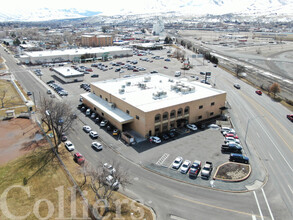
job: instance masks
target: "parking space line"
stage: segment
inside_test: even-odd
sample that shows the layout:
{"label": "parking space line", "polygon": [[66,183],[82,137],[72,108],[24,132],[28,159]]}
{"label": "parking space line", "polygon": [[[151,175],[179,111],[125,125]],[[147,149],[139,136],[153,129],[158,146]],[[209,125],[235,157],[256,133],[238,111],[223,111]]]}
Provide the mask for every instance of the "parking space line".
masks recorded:
{"label": "parking space line", "polygon": [[168,153],[164,153],[162,157],[155,163],[158,165],[162,165],[164,162],[169,156],[169,154]]}
{"label": "parking space line", "polygon": [[272,160],[274,160],[271,154],[269,152],[269,156],[270,156]]}
{"label": "parking space line", "polygon": [[264,218],[259,204],[255,191],[253,191],[254,195],[257,205],[257,206],[259,210],[260,215],[262,220],[264,220]]}
{"label": "parking space line", "polygon": [[265,201],[269,210],[270,216],[271,214],[271,219],[274,220],[274,216],[273,215],[270,207],[266,196],[264,191],[263,188],[261,188]]}
{"label": "parking space line", "polygon": [[291,188],[289,184],[288,186],[289,188],[292,194],[293,194],[293,190]]}

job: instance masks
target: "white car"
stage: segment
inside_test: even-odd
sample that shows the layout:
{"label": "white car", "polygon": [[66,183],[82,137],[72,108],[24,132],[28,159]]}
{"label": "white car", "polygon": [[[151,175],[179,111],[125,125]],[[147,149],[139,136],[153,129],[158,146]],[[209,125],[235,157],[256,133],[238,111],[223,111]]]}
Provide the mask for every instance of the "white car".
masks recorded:
{"label": "white car", "polygon": [[229,129],[231,130],[225,131],[223,133],[224,136],[229,133],[234,134],[236,134],[236,131],[233,129]]}
{"label": "white car", "polygon": [[217,124],[211,124],[207,126],[209,127],[208,128],[212,129],[217,130],[220,128]]}
{"label": "white car", "polygon": [[86,125],[84,127],[83,125],[83,130],[88,133],[92,130],[91,129],[90,126]]}
{"label": "white car", "polygon": [[194,124],[187,124],[186,127],[194,131],[198,130],[197,129],[197,126]]}
{"label": "white car", "polygon": [[177,157],[176,157],[172,165],[172,168],[177,169],[180,167],[183,161],[183,158],[179,156]]}
{"label": "white car", "polygon": [[226,144],[230,142],[234,142],[238,144],[240,144],[240,143],[239,139],[236,139],[232,137],[227,137],[224,139],[224,143]]}
{"label": "white car", "polygon": [[104,120],[100,122],[100,126],[103,127],[104,127],[108,124],[108,120]]}
{"label": "white car", "polygon": [[66,147],[68,151],[73,151],[75,148],[71,141],[66,141],[65,143],[65,147]]}
{"label": "white car", "polygon": [[161,139],[160,138],[155,136],[151,136],[149,140],[151,141],[149,142],[153,142],[157,144],[161,143]]}
{"label": "white car", "polygon": [[103,148],[102,144],[98,142],[92,142],[92,147],[96,150],[102,150]]}
{"label": "white car", "polygon": [[96,113],[92,113],[91,116],[92,120],[94,118],[96,118]]}
{"label": "white car", "polygon": [[223,133],[228,131],[232,128],[226,127],[222,127],[221,129],[221,133]]}
{"label": "white car", "polygon": [[180,168],[180,172],[184,174],[186,174],[188,171],[191,165],[191,161],[189,160],[185,160],[181,167]]}
{"label": "white car", "polygon": [[98,138],[98,133],[95,131],[90,131],[89,134],[90,137],[94,139]]}
{"label": "white car", "polygon": [[117,171],[116,170],[112,165],[108,163],[104,163],[103,166],[104,169],[111,174],[113,174]]}
{"label": "white car", "polygon": [[181,71],[176,71],[175,73],[175,77],[177,77],[181,76]]}
{"label": "white car", "polygon": [[120,185],[117,179],[116,181],[112,175],[108,175],[106,178],[106,179],[105,183],[109,186],[115,190],[118,190],[119,189],[119,185]]}

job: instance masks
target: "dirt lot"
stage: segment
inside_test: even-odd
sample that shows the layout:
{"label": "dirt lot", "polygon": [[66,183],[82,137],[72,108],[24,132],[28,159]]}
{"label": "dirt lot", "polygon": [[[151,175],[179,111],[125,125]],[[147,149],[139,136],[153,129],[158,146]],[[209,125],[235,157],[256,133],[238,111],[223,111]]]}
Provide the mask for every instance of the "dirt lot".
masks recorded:
{"label": "dirt lot", "polygon": [[[0,121],[0,141],[1,143],[0,148],[1,152],[0,157],[0,165],[7,163],[7,162],[16,158],[28,152],[33,149],[38,145],[31,141],[33,140],[37,140],[40,135],[38,127],[34,124],[28,119],[23,119],[18,118],[4,121]],[[40,142],[37,143],[40,144]]]}

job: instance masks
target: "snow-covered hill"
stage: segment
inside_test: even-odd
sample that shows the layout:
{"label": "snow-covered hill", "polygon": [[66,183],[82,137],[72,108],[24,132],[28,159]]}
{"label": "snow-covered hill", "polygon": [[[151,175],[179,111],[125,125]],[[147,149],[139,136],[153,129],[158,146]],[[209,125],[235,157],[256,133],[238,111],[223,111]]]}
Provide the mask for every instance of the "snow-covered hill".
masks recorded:
{"label": "snow-covered hill", "polygon": [[12,11],[9,7],[8,9],[2,6],[0,9],[0,21],[39,21],[59,19],[77,18],[90,16],[101,13],[103,15],[124,15],[129,14],[133,15],[138,14],[158,14],[170,12],[186,15],[193,15],[191,16],[210,14],[219,15],[231,13],[235,14],[258,15],[256,16],[265,15],[276,15],[276,17],[280,15],[293,15],[293,0],[150,0],[146,1],[128,0],[118,1],[120,0],[109,0],[101,4],[97,3],[89,4],[89,11],[79,9],[78,5],[71,5],[72,9],[51,9],[48,5],[46,8],[36,9],[19,9]]}

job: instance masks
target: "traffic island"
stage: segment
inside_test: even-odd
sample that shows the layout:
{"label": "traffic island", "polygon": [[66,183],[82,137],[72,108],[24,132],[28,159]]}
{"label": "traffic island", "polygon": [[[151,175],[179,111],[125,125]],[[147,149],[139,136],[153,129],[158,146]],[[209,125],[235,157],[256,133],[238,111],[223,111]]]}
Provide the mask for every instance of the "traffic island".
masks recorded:
{"label": "traffic island", "polygon": [[251,172],[251,167],[249,164],[245,164],[232,162],[228,162],[223,164],[218,167],[213,178],[213,179],[218,180],[232,182],[239,182],[245,180],[250,176]]}

